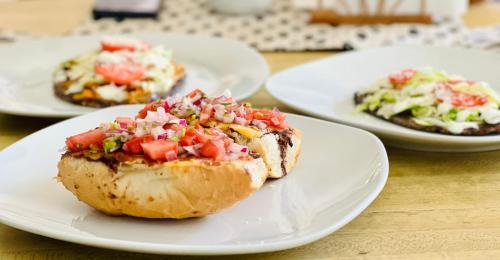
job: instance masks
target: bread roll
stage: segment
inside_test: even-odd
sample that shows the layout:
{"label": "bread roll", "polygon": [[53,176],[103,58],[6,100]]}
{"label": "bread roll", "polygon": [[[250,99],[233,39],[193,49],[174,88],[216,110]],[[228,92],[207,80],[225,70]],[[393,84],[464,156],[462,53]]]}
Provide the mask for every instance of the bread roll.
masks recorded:
{"label": "bread roll", "polygon": [[121,163],[114,169],[100,161],[94,161],[81,157],[76,157],[65,153],[58,164],[58,180],[81,201],[105,213],[112,215],[127,215],[148,218],[173,218],[178,219],[203,216],[233,206],[241,200],[249,196],[263,185],[267,176],[267,170],[262,158],[244,160],[224,161],[215,161],[207,159],[201,159],[179,160],[149,165],[140,161]]}
{"label": "bread roll", "polygon": [[247,145],[251,151],[255,152],[261,155],[268,169],[269,178],[280,178],[284,176],[289,172],[290,172],[295,165],[301,150],[301,138],[302,138],[300,130],[293,128],[288,128],[277,132],[269,132],[259,137],[250,139],[245,145]]}

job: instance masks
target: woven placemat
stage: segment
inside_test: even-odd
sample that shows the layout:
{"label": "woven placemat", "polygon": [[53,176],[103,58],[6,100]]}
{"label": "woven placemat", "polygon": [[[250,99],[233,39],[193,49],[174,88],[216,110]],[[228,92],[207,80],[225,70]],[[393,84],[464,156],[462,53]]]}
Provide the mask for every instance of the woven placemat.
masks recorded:
{"label": "woven placemat", "polygon": [[309,24],[309,11],[293,7],[291,0],[284,0],[274,1],[272,8],[263,15],[252,15],[230,16],[216,13],[207,6],[205,0],[168,0],[163,2],[162,8],[157,20],[149,19],[127,19],[119,21],[110,18],[94,20],[90,17],[71,33],[71,35],[104,34],[117,34],[149,31],[154,32],[171,32],[187,34],[201,34],[234,39],[244,42],[261,51],[292,51],[315,50],[341,50],[358,49],[399,44],[420,44],[485,48],[496,47],[500,42],[500,26],[480,29],[467,29],[460,22],[438,18],[438,23],[431,25],[408,24],[353,26],[348,25],[334,26],[326,24]]}

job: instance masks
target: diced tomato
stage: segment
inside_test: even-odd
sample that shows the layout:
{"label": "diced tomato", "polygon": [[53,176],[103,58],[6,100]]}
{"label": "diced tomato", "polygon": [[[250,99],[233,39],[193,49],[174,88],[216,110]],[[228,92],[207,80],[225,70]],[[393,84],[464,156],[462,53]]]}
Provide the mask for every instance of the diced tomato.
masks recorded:
{"label": "diced tomato", "polygon": [[187,130],[185,135],[180,140],[180,144],[183,146],[191,146],[197,143],[199,143],[196,133],[193,130],[189,129],[191,130]]}
{"label": "diced tomato", "polygon": [[150,135],[139,136],[141,137],[136,137],[126,142],[123,146],[123,148],[124,150],[134,154],[141,154],[143,151],[141,144],[154,141],[154,136],[149,134]]}
{"label": "diced tomato", "polygon": [[135,122],[132,118],[128,117],[117,117],[115,120],[120,126],[123,129],[127,129],[129,125],[130,126],[135,126]]}
{"label": "diced tomato", "polygon": [[215,140],[209,140],[202,145],[199,150],[200,154],[205,157],[209,158],[213,158],[217,160],[223,159],[223,157],[225,153],[224,142]]}
{"label": "diced tomato", "polygon": [[107,39],[103,39],[101,42],[101,48],[104,50],[113,52],[116,51],[128,51],[143,50],[147,50],[151,48],[151,46],[147,43],[143,41],[139,40],[131,39],[109,38]]}
{"label": "diced tomato", "polygon": [[416,71],[412,69],[407,69],[403,70],[398,73],[390,75],[389,78],[390,83],[396,88],[400,88],[410,80],[412,79],[412,78],[416,73]]}
{"label": "diced tomato", "polygon": [[446,81],[447,83],[451,84],[455,84],[463,82],[463,80],[457,79],[450,79]]}
{"label": "diced tomato", "polygon": [[200,114],[200,119],[199,119],[201,124],[207,123],[212,116],[213,114],[213,106],[210,104],[206,104],[208,105],[204,106]]}
{"label": "diced tomato", "polygon": [[96,73],[102,75],[106,79],[117,84],[128,84],[136,80],[140,80],[144,77],[145,73],[144,69],[142,65],[134,62],[128,61],[127,62],[117,63],[95,63],[95,69]]}
{"label": "diced tomato", "polygon": [[269,120],[272,116],[272,111],[268,110],[258,109],[260,110],[254,110],[253,113],[253,118],[259,120]]}
{"label": "diced tomato", "polygon": [[[241,106],[243,107],[236,109],[236,111],[235,112],[238,117],[241,117],[250,122],[252,119],[253,121],[253,109],[249,107],[245,106]],[[242,110],[244,111],[241,111]]]}
{"label": "diced tomato", "polygon": [[204,96],[206,94],[199,89],[195,89],[185,96],[190,98],[193,105],[198,106],[200,105],[202,101]]}
{"label": "diced tomato", "polygon": [[196,96],[196,95],[200,93],[202,95],[204,94],[201,90],[197,88],[197,89],[194,90],[187,94],[186,96],[192,98]]}
{"label": "diced tomato", "polygon": [[162,127],[165,129],[173,130],[176,131],[182,129],[184,126],[177,124],[171,123],[167,123],[169,124],[166,124]]}
{"label": "diced tomato", "polygon": [[191,146],[199,143],[203,143],[207,141],[208,141],[209,137],[203,133],[202,134],[202,130],[193,129],[191,128],[192,129],[187,129],[185,135],[180,140],[180,144],[183,146]]}
{"label": "diced tomato", "polygon": [[72,136],[66,139],[66,144],[69,150],[73,152],[80,151],[87,149],[92,145],[99,146],[97,147],[102,147],[102,143],[103,141],[106,137],[105,133],[100,129],[95,129],[73,136]]}
{"label": "diced tomato", "polygon": [[479,95],[474,95],[466,93],[453,90],[448,84],[440,84],[436,89],[434,93],[439,102],[446,102],[451,104],[456,107],[468,108],[472,107],[481,106],[488,102],[488,97]]}
{"label": "diced tomato", "polygon": [[153,101],[145,106],[144,108],[139,111],[137,117],[143,119],[147,116],[147,112],[150,111],[156,111],[159,107],[163,106],[163,103],[158,101]]}
{"label": "diced tomato", "polygon": [[178,143],[176,141],[166,140],[157,140],[151,142],[145,143],[141,143],[141,145],[144,151],[145,155],[154,160],[158,160],[162,161],[167,160],[166,156],[167,152],[174,152],[177,154]]}
{"label": "diced tomato", "polygon": [[286,115],[278,111],[266,110],[254,110],[253,113],[253,118],[255,119],[264,121],[270,126],[278,128],[284,128],[287,126],[286,121]]}

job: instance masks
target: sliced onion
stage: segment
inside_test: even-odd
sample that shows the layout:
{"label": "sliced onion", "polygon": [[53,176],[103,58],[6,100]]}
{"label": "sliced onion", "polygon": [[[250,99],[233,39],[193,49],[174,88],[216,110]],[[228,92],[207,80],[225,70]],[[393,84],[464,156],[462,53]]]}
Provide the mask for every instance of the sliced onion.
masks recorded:
{"label": "sliced onion", "polygon": [[119,150],[120,148],[120,146],[118,145],[115,147],[110,149],[109,152],[113,152]]}
{"label": "sliced onion", "polygon": [[195,148],[196,145],[192,145],[194,146],[183,146],[182,148],[188,152],[188,153],[193,155],[197,157],[201,156],[200,155],[199,151],[198,153],[198,148]]}
{"label": "sliced onion", "polygon": [[242,152],[244,153],[249,149],[245,146],[234,143],[231,143],[228,148],[229,148],[229,151],[233,153],[242,153]]}
{"label": "sliced onion", "polygon": [[260,129],[264,129],[268,126],[267,125],[264,121],[255,119],[253,119],[252,122],[252,124],[256,126]]}
{"label": "sliced onion", "polygon": [[224,123],[228,123],[228,124],[233,122],[235,117],[235,116],[234,112],[229,113],[231,114],[225,114],[223,117],[222,122]]}
{"label": "sliced onion", "polygon": [[239,109],[239,111],[240,115],[244,116],[248,113],[247,112],[244,106],[240,106]]}
{"label": "sliced onion", "polygon": [[229,153],[225,155],[224,158],[226,160],[236,160],[240,158],[241,156],[241,154],[235,153]]}
{"label": "sliced onion", "polygon": [[231,91],[228,89],[226,89],[223,93],[222,95],[227,98],[231,98],[232,96]]}
{"label": "sliced onion", "polygon": [[158,139],[159,136],[165,134],[167,134],[168,137],[168,133],[167,130],[163,129],[163,127],[159,126],[158,127],[152,128],[150,132],[151,132],[152,135],[154,135],[155,139]]}
{"label": "sliced onion", "polygon": [[177,159],[177,152],[172,150],[171,151],[167,151],[165,154],[165,157],[167,161],[171,161]]}
{"label": "sliced onion", "polygon": [[241,125],[245,125],[249,122],[244,118],[240,117],[236,117],[234,120],[235,123]]}
{"label": "sliced onion", "polygon": [[223,121],[225,112],[225,107],[223,105],[217,104],[213,106],[215,111],[214,116],[216,120]]}
{"label": "sliced onion", "polygon": [[163,108],[167,111],[169,110],[171,106],[169,104],[167,100],[165,100],[163,104]]}
{"label": "sliced onion", "polygon": [[166,132],[167,138],[172,138],[170,137],[176,136],[176,134],[177,132],[171,129],[167,129]]}
{"label": "sliced onion", "polygon": [[158,107],[156,111],[157,120],[158,118],[160,122],[161,121],[165,121],[167,118],[168,120],[167,115],[165,110],[166,109],[162,107]]}

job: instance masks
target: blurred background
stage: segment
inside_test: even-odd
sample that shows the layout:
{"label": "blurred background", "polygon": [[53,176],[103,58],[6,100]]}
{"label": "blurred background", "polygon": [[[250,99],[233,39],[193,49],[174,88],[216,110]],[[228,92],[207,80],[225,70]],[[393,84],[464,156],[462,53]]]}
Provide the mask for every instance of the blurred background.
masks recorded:
{"label": "blurred background", "polygon": [[[169,32],[189,34],[204,34],[240,40],[262,51],[346,50],[406,43],[426,44],[483,48],[496,48],[500,38],[500,1],[486,0],[481,1],[455,0],[424,1],[416,0],[244,0],[235,1],[227,0],[103,0],[0,0],[0,40],[7,42],[17,39],[58,35],[73,35],[131,33],[142,31]],[[310,23],[314,20],[319,23]]]}

